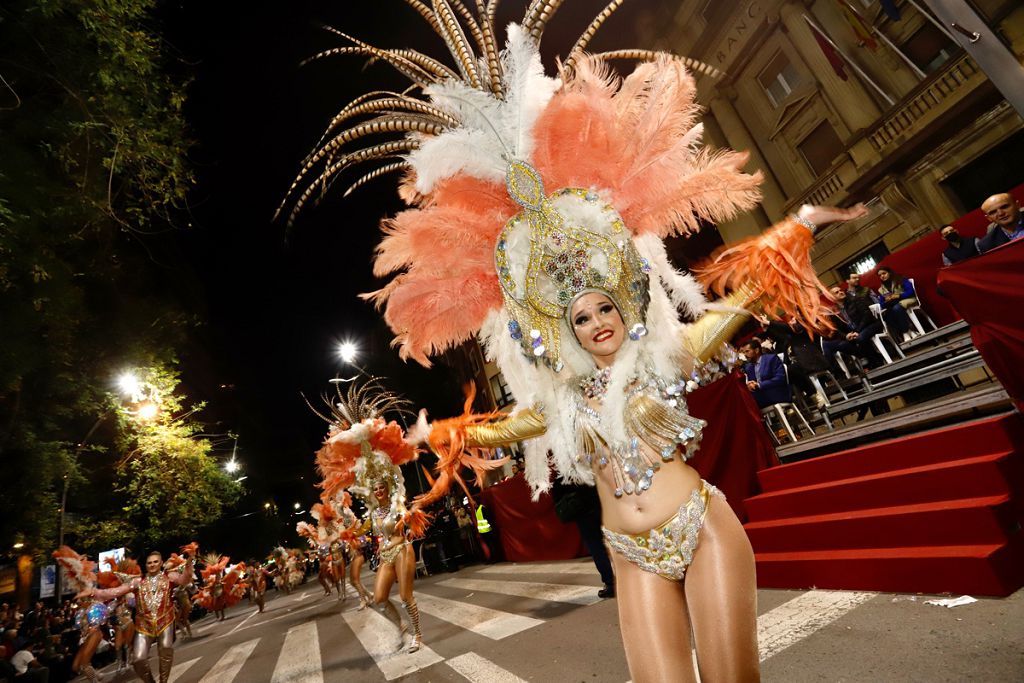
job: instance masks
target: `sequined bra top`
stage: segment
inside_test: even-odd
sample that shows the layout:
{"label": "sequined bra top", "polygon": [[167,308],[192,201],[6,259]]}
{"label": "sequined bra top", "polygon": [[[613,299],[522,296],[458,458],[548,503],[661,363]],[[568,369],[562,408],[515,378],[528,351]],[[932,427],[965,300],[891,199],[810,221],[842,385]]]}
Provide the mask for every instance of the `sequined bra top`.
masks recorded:
{"label": "sequined bra top", "polygon": [[582,380],[576,393],[577,459],[580,464],[591,469],[611,467],[615,485],[614,496],[639,495],[650,488],[654,476],[664,462],[672,461],[678,451],[685,462],[698,450],[705,421],[687,414],[684,381],[667,382],[649,370],[629,383],[623,417],[626,440],[615,440],[608,435],[599,411],[593,408],[587,399],[603,402],[609,374],[607,369]]}

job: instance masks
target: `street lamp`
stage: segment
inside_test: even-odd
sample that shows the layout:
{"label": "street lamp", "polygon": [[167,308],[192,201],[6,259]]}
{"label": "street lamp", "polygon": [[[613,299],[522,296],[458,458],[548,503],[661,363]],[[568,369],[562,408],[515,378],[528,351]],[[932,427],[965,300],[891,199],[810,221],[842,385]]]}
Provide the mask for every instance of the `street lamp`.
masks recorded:
{"label": "street lamp", "polygon": [[137,376],[131,372],[123,372],[116,381],[123,394],[130,397],[141,395],[142,388],[141,384]]}
{"label": "street lamp", "polygon": [[269,510],[271,507],[271,503],[269,502],[265,502],[264,504],[264,508],[265,510]]}
{"label": "street lamp", "polygon": [[239,463],[233,458],[226,462],[224,466],[225,471],[230,474],[236,473],[241,467]]}
{"label": "street lamp", "polygon": [[24,547],[24,543],[20,541],[13,544],[13,548],[16,550],[20,550]]}
{"label": "street lamp", "polygon": [[300,509],[300,504],[299,502],[295,502],[293,507],[296,510]]}
{"label": "street lamp", "polygon": [[134,412],[136,419],[141,422],[147,422],[153,420],[158,414],[160,409],[158,404],[154,401],[150,400],[145,400],[138,404]]}
{"label": "street lamp", "polygon": [[338,352],[340,357],[345,364],[353,364],[358,354],[358,347],[353,341],[344,341],[339,345]]}

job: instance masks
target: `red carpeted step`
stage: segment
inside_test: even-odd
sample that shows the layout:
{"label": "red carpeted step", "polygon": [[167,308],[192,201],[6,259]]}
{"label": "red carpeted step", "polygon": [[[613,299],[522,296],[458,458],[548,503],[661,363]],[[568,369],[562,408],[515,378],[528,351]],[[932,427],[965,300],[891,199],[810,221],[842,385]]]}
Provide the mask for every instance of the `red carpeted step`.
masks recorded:
{"label": "red carpeted step", "polygon": [[761,490],[767,492],[809,485],[819,482],[846,478],[942,462],[946,460],[1020,449],[1024,443],[1024,416],[1011,414],[924,432],[908,436],[862,446],[830,455],[762,470],[758,474]]}
{"label": "red carpeted step", "polygon": [[1011,452],[1004,452],[929,465],[847,478],[761,494],[745,500],[744,505],[750,522],[891,506],[942,501],[960,498],[1002,495],[1011,493],[1010,481],[1015,479],[1014,468],[1018,468],[1022,457]]}
{"label": "red carpeted step", "polygon": [[758,587],[766,588],[806,589],[810,588],[1006,596],[1024,584],[1024,572],[1013,569],[1021,560],[1021,542],[999,544],[840,550],[779,553],[761,553],[756,555]]}
{"label": "red carpeted step", "polygon": [[744,528],[756,553],[770,553],[803,551],[915,546],[1001,544],[1019,525],[1009,495],[993,496],[876,508],[836,513],[795,517],[747,523]]}

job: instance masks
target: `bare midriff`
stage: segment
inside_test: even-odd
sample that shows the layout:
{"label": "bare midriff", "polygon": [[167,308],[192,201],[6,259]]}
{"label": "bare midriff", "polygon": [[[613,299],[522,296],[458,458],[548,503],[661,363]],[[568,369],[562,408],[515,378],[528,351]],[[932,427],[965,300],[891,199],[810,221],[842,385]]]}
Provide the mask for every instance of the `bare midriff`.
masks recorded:
{"label": "bare midriff", "polygon": [[[653,478],[651,488],[639,495],[624,495],[617,499],[614,494],[616,486],[611,467],[594,467],[597,489],[602,506],[602,524],[610,530],[626,534],[641,535],[662,524],[678,512],[680,506],[688,501],[693,490],[699,487],[701,478],[695,469],[683,462],[678,455],[671,461],[661,463],[660,469]],[[651,454],[657,462],[657,454]]]}

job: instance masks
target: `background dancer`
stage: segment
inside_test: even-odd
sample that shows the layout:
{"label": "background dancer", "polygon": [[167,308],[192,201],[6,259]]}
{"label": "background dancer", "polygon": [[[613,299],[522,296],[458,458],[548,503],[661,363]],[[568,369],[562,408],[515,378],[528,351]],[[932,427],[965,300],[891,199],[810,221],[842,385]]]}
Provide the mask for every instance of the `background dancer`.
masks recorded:
{"label": "background dancer", "polygon": [[108,589],[87,588],[79,593],[78,597],[111,600],[130,593],[134,593],[136,605],[135,633],[133,647],[133,667],[140,679],[147,683],[155,683],[148,660],[152,641],[157,640],[160,683],[167,683],[173,662],[174,628],[175,613],[172,592],[173,587],[185,585],[193,580],[192,557],[188,547],[182,549],[183,563],[179,570],[163,571],[163,558],[160,552],[152,551],[147,555],[145,565],[146,576],[134,578],[120,586]]}

